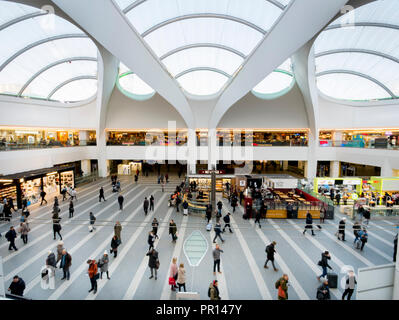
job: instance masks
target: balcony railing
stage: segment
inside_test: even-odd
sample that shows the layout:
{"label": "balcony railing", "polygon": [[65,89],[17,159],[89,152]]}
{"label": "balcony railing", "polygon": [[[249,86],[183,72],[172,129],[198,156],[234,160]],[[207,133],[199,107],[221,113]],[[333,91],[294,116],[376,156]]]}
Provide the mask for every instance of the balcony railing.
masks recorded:
{"label": "balcony railing", "polygon": [[67,143],[63,143],[58,141],[35,143],[29,144],[31,143],[18,143],[0,142],[0,151],[11,151],[15,150],[34,149],[42,149],[55,148],[66,147],[89,146],[96,146],[96,141],[88,140],[89,141],[84,140],[80,140],[82,141],[76,142],[75,141],[73,145]]}
{"label": "balcony railing", "polygon": [[354,148],[375,149],[382,149],[395,150],[399,150],[399,146],[395,146],[388,143],[380,143],[376,144],[371,142],[366,142],[359,140],[345,141],[339,140],[335,141],[331,140],[320,140],[319,142],[319,146],[322,147],[347,147]]}

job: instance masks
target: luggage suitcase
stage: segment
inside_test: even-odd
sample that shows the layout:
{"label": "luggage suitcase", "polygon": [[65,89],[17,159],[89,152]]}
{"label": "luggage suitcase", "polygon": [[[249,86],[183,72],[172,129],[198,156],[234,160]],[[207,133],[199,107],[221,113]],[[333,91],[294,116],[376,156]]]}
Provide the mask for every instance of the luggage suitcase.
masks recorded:
{"label": "luggage suitcase", "polygon": [[336,273],[332,272],[328,273],[327,272],[327,276],[328,284],[329,288],[337,288],[338,282],[338,275]]}
{"label": "luggage suitcase", "polygon": [[208,223],[206,227],[206,229],[207,231],[211,231],[212,227],[212,223]]}

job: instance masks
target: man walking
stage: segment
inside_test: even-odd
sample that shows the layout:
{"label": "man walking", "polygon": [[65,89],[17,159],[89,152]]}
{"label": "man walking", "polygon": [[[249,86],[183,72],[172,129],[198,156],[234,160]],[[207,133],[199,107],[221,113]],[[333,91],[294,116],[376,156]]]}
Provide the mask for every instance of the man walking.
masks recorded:
{"label": "man walking", "polygon": [[149,202],[147,198],[146,196],[143,204],[143,208],[145,213],[146,216],[148,212]]}
{"label": "man walking", "polygon": [[70,254],[64,249],[62,252],[61,260],[60,264],[60,268],[64,269],[63,270],[63,278],[60,280],[65,280],[63,279],[69,280],[70,278],[70,274],[69,267],[70,269],[72,259]]}
{"label": "man walking", "polygon": [[345,217],[339,222],[338,233],[338,239],[343,241],[347,241],[345,239],[345,227],[346,219]]}
{"label": "man walking", "polygon": [[177,228],[176,224],[173,219],[170,221],[169,230],[169,234],[173,235],[172,236],[172,241],[175,242],[176,242],[177,236],[176,237]]}
{"label": "man walking", "polygon": [[256,210],[255,221],[255,226],[257,222],[259,226],[260,229],[261,227],[260,221],[261,217],[261,212],[260,210]]}
{"label": "man walking", "polygon": [[326,278],[327,274],[327,267],[332,270],[332,267],[328,264],[328,260],[332,259],[328,251],[326,251],[321,255],[321,259],[318,263],[319,266],[322,267],[322,274],[316,278],[320,281],[320,278]]}
{"label": "man walking", "polygon": [[17,236],[13,226],[11,226],[9,231],[5,234],[6,239],[10,242],[8,250],[10,250],[14,249],[16,251],[18,250],[15,245],[15,240]]}
{"label": "man walking", "polygon": [[89,227],[91,233],[94,229],[95,230],[94,224],[96,220],[96,218],[92,212],[89,213],[90,221],[90,225]]}
{"label": "man walking", "polygon": [[219,221],[217,221],[214,228],[215,234],[215,236],[213,240],[213,243],[217,243],[215,242],[217,237],[219,237],[223,244],[224,241],[221,236],[221,231],[222,233],[221,226],[221,225]]}
{"label": "man walking", "polygon": [[312,236],[315,236],[313,228],[313,219],[312,215],[308,212],[306,218],[306,223],[305,228],[303,232],[303,234],[305,234],[308,228],[309,229],[310,229],[312,233]]}
{"label": "man walking", "polygon": [[118,198],[119,207],[121,211],[123,210],[123,206],[124,198],[122,194],[120,192]]}
{"label": "man walking", "polygon": [[154,200],[155,200],[152,194],[150,197],[150,209],[148,210],[153,211],[154,211]]}
{"label": "man walking", "polygon": [[215,247],[215,248],[212,253],[213,255],[214,263],[213,270],[213,274],[216,275],[216,268],[217,266],[218,273],[221,274],[222,272],[220,270],[220,253],[224,251],[222,250],[221,250],[219,245],[217,243]]}
{"label": "man walking", "polygon": [[267,246],[265,250],[267,254],[267,258],[265,263],[264,268],[268,269],[267,263],[269,262],[267,261],[271,261],[273,266],[274,271],[278,271],[279,270],[275,267],[274,260],[274,255],[276,251],[275,248],[276,243],[274,240],[272,243]]}
{"label": "man walking", "polygon": [[232,214],[228,213],[226,213],[228,214],[224,216],[223,219],[225,223],[225,225],[223,229],[223,232],[225,232],[225,230],[228,226],[230,233],[233,233],[231,229],[230,222],[230,215]]}
{"label": "man walking", "polygon": [[99,191],[99,202],[101,202],[102,198],[105,202],[106,200],[104,196],[104,190],[102,186]]}
{"label": "man walking", "polygon": [[40,206],[42,206],[44,200],[45,203],[46,202],[47,205],[47,200],[45,199],[46,193],[42,188],[42,191],[40,192],[41,202]]}

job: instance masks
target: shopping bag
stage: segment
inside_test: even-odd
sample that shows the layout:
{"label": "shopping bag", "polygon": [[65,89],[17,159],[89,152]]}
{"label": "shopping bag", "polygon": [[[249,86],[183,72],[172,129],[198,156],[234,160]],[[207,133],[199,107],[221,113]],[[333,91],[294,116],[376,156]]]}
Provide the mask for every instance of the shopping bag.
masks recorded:
{"label": "shopping bag", "polygon": [[175,285],[175,281],[174,277],[169,277],[169,285]]}

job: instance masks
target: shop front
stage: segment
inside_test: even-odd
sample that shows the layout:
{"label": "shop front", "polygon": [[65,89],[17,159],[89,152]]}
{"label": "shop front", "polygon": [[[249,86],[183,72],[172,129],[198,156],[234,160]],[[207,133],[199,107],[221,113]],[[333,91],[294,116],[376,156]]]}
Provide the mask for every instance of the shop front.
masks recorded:
{"label": "shop front", "polygon": [[321,178],[314,178],[314,192],[318,194],[320,190],[328,191],[328,193],[332,189],[338,190],[344,192],[351,193],[347,195],[349,195],[354,192],[360,194],[362,191],[362,182],[363,182],[362,178],[351,177],[347,178],[333,178],[325,177]]}
{"label": "shop front", "polygon": [[[202,191],[210,191],[211,189],[211,175],[209,174],[196,174],[194,175],[189,175],[188,177],[189,183],[195,182],[197,186],[197,190],[198,189]],[[235,184],[235,175],[217,174],[216,177],[216,192],[225,192],[226,190],[226,182],[228,186],[229,186],[230,190],[234,190]],[[205,172],[208,170],[202,170],[204,171],[199,171],[201,172]]]}

